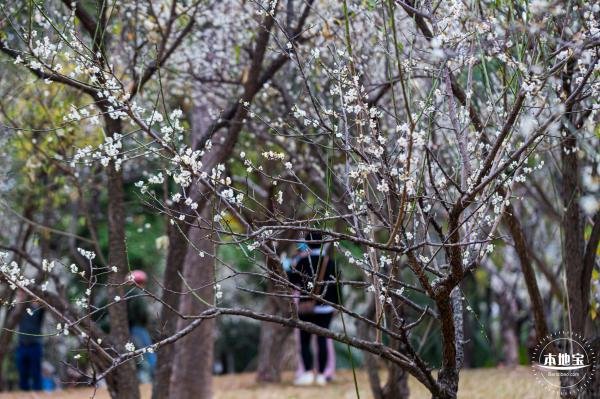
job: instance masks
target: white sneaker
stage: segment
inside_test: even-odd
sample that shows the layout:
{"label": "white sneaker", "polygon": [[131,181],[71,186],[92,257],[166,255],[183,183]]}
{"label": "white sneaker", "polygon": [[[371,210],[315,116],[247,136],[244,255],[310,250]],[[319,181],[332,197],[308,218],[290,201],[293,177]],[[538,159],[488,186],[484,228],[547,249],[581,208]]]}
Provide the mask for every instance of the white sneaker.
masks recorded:
{"label": "white sneaker", "polygon": [[326,376],[322,374],[318,374],[316,377],[315,382],[317,385],[322,386],[326,385],[327,381],[327,380]]}
{"label": "white sneaker", "polygon": [[306,386],[311,385],[313,384],[315,380],[314,373],[312,372],[304,372],[304,373],[297,377],[294,381],[294,385],[301,386]]}

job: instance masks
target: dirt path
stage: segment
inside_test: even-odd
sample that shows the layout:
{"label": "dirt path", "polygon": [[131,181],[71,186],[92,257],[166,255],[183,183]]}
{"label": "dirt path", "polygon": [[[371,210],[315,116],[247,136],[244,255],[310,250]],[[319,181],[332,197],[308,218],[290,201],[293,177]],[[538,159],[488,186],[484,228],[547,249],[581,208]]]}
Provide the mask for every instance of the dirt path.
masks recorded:
{"label": "dirt path", "polygon": [[[291,385],[292,374],[286,374],[283,384],[271,385],[259,385],[255,383],[253,374],[241,374],[216,377],[215,388],[216,392],[215,399],[356,399],[357,397],[351,371],[343,371],[338,374],[336,381],[325,387],[315,387],[299,388]],[[459,399],[551,399],[559,397],[549,393],[544,386],[538,384],[528,368],[521,367],[514,370],[500,369],[488,369],[466,370],[461,374],[459,394]],[[94,390],[86,389],[60,391],[52,393],[16,393],[0,394],[0,399],[83,399],[92,397]],[[366,377],[363,373],[358,373],[358,389],[361,399],[372,399]],[[413,378],[410,382],[411,398],[418,399],[430,399],[429,395]],[[106,391],[101,389],[96,392],[95,398],[102,399],[110,399]],[[142,389],[142,395],[144,399],[150,398],[150,386],[144,385]]]}

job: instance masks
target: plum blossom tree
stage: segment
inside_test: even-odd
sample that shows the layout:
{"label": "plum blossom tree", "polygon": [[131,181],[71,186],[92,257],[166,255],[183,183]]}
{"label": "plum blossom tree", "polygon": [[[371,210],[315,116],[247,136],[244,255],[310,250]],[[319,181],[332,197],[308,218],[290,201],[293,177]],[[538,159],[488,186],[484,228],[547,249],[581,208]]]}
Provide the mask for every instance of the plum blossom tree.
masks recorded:
{"label": "plum blossom tree", "polygon": [[[436,398],[457,398],[460,371],[465,360],[465,314],[472,312],[461,286],[476,270],[485,269],[504,285],[513,270],[499,270],[491,255],[518,260],[537,336],[544,337],[555,324],[598,340],[593,324],[598,308],[592,285],[600,233],[598,192],[598,92],[600,88],[598,5],[582,2],[569,9],[560,2],[416,2],[408,0],[354,1],[269,1],[193,2],[172,0],[156,2],[57,2],[2,5],[0,46],[10,83],[25,75],[29,86],[63,87],[57,107],[61,121],[46,121],[43,128],[5,112],[8,139],[28,141],[27,155],[53,167],[48,170],[78,188],[76,216],[83,215],[86,237],[73,237],[78,254],[34,250],[26,232],[9,245],[0,270],[8,290],[20,289],[41,301],[60,322],[56,334],[73,333],[91,360],[91,373],[80,366],[79,371],[89,385],[106,378],[112,397],[140,397],[133,362],[149,352],[159,351],[153,397],[193,397],[201,384],[203,397],[211,397],[209,368],[197,379],[188,373],[196,355],[210,358],[215,317],[244,317],[288,328],[298,328],[367,352],[369,362],[384,361],[390,380],[381,388],[377,372],[370,375],[375,398],[407,397],[406,376],[411,375]],[[129,201],[164,219],[168,247],[159,291],[143,288],[144,295],[160,304],[159,336],[153,345],[137,349],[130,341],[127,319],[128,262],[127,227]],[[314,290],[290,283],[282,266],[281,254],[308,232],[320,232],[343,273],[335,286],[313,281],[362,302],[328,303],[340,313],[341,331],[325,329],[299,319],[293,301],[294,293],[324,301]],[[423,322],[434,323],[441,345],[440,364],[429,364],[419,351],[417,331]],[[548,232],[548,223],[536,225],[538,245],[528,235],[523,220],[541,202],[547,209],[536,217],[559,221],[562,241]],[[551,246],[558,248],[567,289],[564,293],[541,252]],[[546,292],[566,301],[567,324],[549,320]],[[106,197],[106,211],[90,216],[86,190],[93,188]],[[72,302],[59,287],[68,274],[86,290]],[[223,248],[231,248],[252,267],[246,270],[220,255]],[[31,215],[44,212],[35,208],[15,210],[33,229],[40,226]],[[103,332],[93,318],[100,311],[109,311],[110,336]],[[96,225],[100,218],[107,226],[108,244],[102,249]],[[588,392],[562,392],[568,397],[597,395],[598,378]],[[107,293],[108,305],[101,306],[90,299],[99,289]],[[236,302],[241,292],[261,301],[248,304]],[[11,93],[12,97],[33,101],[31,92]],[[555,177],[558,195],[549,195],[550,177]],[[47,278],[57,280],[56,289],[45,288]],[[550,283],[548,289],[537,280],[540,273]],[[203,337],[206,345],[198,345],[192,337]],[[262,308],[265,299],[277,305]]]}

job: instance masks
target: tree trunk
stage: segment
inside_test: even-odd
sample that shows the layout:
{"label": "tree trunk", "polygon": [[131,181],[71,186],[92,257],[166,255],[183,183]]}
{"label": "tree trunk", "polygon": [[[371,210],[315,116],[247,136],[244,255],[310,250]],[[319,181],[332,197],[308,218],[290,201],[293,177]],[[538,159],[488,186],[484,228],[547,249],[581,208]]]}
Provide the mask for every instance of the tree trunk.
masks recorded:
{"label": "tree trunk", "polygon": [[462,294],[459,285],[452,290],[451,295],[455,333],[456,361],[456,367],[459,371],[463,367],[464,361],[464,312],[462,300]]}
{"label": "tree trunk", "polygon": [[[211,318],[204,321],[192,332],[175,343],[173,349],[174,353],[169,393],[169,398],[178,399],[209,399],[213,397],[212,382],[215,320]],[[195,294],[208,303],[214,303],[214,245],[202,230],[195,228],[190,231],[190,241],[193,245],[189,246],[185,259],[183,274],[187,286],[195,290]],[[207,309],[207,305],[191,294],[186,294],[180,301],[179,311],[185,315],[196,315]],[[179,331],[189,324],[189,320],[179,319],[177,326]],[[203,251],[205,256],[199,255],[199,251]]]}
{"label": "tree trunk", "polygon": [[459,373],[457,365],[456,334],[455,328],[454,309],[450,293],[436,300],[440,317],[442,333],[442,365],[438,375],[438,382],[441,388],[442,396],[439,398],[456,398],[458,389]]}
{"label": "tree trunk", "polygon": [[[372,394],[374,399],[383,399],[383,389],[381,385],[381,380],[379,375],[380,363],[379,358],[368,352],[364,351],[364,364]],[[373,340],[372,334],[370,332],[370,326],[362,322],[358,322],[357,329],[358,336],[363,339],[369,341]],[[371,298],[365,317],[372,319],[375,314],[375,307],[374,300]]]}
{"label": "tree trunk", "polygon": [[[540,292],[535,273],[532,265],[529,246],[526,240],[523,230],[512,205],[508,205],[505,213],[503,217],[513,239],[516,253],[518,255],[526,286],[531,303],[531,307],[535,329],[537,336],[537,341],[549,334],[545,316],[543,300]],[[504,190],[499,190],[500,195],[504,195]]]}
{"label": "tree trunk", "polygon": [[[182,287],[180,275],[183,271],[184,263],[188,249],[188,242],[185,236],[189,231],[189,220],[183,222],[177,221],[172,225],[168,222],[168,250],[163,281],[163,289],[162,298],[163,302],[170,306],[162,306],[160,320],[160,337],[165,338],[175,333],[178,322],[178,317],[170,308],[179,309],[179,293]],[[157,355],[157,367],[154,379],[152,398],[157,399],[166,398],[168,394],[172,370],[172,364],[174,349],[172,345],[168,345],[160,349]],[[209,115],[206,107],[195,103],[191,122],[192,130],[193,148],[200,139],[204,130],[209,123]],[[199,188],[197,183],[193,183],[188,194],[195,199],[198,195]],[[207,162],[206,155],[203,159],[205,170],[214,167],[216,163]],[[201,202],[199,206],[198,212],[203,212],[202,208],[206,206],[206,202]],[[184,211],[183,206],[179,203],[174,210],[178,211]]]}
{"label": "tree trunk", "polygon": [[512,292],[505,287],[503,291],[496,294],[500,310],[502,338],[501,342],[503,350],[503,365],[507,367],[516,367],[518,364],[518,355],[519,343],[517,331],[517,321],[516,319],[518,308],[516,301]]}
{"label": "tree trunk", "polygon": [[[274,323],[269,323],[263,322],[261,324],[259,348],[258,353],[257,382],[270,383],[276,383],[281,382],[281,374],[285,365],[286,355],[288,351],[291,328]],[[287,301],[283,299],[270,296],[269,295],[265,309],[265,313],[269,314],[284,315],[287,308]]]}
{"label": "tree trunk", "polygon": [[[13,331],[15,331],[24,312],[26,307],[22,304],[17,304],[15,307],[6,307],[6,314],[2,330],[0,333],[0,392],[5,390],[4,370],[5,358],[11,348],[10,344],[14,334]],[[10,301],[12,301],[13,292],[11,292]]]}
{"label": "tree trunk", "polygon": [[[14,333],[26,308],[24,304],[20,303],[15,306],[6,307],[6,313],[0,334],[0,391],[4,391],[6,387],[6,382],[4,378],[4,373],[5,357],[11,348],[10,344]],[[21,225],[18,229],[16,241],[23,252],[26,252],[26,247],[32,231],[32,225],[25,226]],[[2,291],[2,300],[8,303],[12,302],[15,298],[16,292],[5,286],[6,291]],[[24,212],[24,216],[29,219],[32,219],[33,207],[27,203]],[[15,253],[14,261],[20,264],[22,261],[22,257]]]}
{"label": "tree trunk", "polygon": [[596,355],[596,368],[589,387],[584,391],[579,393],[578,399],[595,399],[600,398],[600,360],[599,356],[600,352],[600,334],[596,333],[596,338],[590,341],[590,345],[591,345]]}
{"label": "tree trunk", "polygon": [[408,385],[408,373],[395,364],[388,363],[388,376],[387,381],[382,390],[382,399],[408,399],[410,393]]}
{"label": "tree trunk", "polygon": [[[289,339],[293,330],[291,328],[274,323],[269,323],[263,322],[261,324],[259,348],[258,351],[257,382],[275,383],[281,381],[281,374],[285,365],[285,361],[289,346]],[[290,311],[291,301],[287,299],[268,295],[265,308],[265,313],[269,314],[285,316],[289,315]],[[287,288],[270,280],[268,282],[268,292],[273,293],[288,293]],[[277,261],[277,260],[268,257],[266,261],[268,269],[276,274],[284,273]],[[267,204],[268,209],[272,212],[272,204]]]}
{"label": "tree trunk", "polygon": [[[121,173],[115,169],[113,162],[108,167],[108,189],[109,207],[108,211],[109,225],[109,265],[116,266],[117,271],[109,273],[108,282],[108,295],[110,300],[117,296],[125,298],[125,291],[123,285],[126,279],[128,268],[125,239],[125,214],[123,202],[124,198]],[[126,362],[117,368],[107,376],[107,381],[111,398],[130,398],[134,399],[140,397],[135,366],[135,362]],[[125,346],[130,340],[126,301],[120,301],[109,307],[110,331],[111,342],[119,352],[125,351]]]}
{"label": "tree trunk", "polygon": [[[405,399],[409,398],[410,392],[408,385],[408,373],[397,365],[390,362],[384,362],[388,372],[386,384],[382,386],[379,371],[381,364],[380,359],[371,353],[363,352],[365,359],[365,366],[368,376],[372,394],[374,399]],[[367,340],[372,341],[373,337],[370,331],[370,326],[362,322],[358,326],[358,333],[361,338]],[[375,315],[375,304],[372,299],[365,317],[372,319]],[[391,312],[386,312],[388,319],[393,321],[389,324],[392,326],[400,321],[395,319]],[[401,344],[395,340],[394,345],[396,349],[402,352]],[[400,314],[402,314],[401,304],[394,304]]]}
{"label": "tree trunk", "polygon": [[[165,270],[163,280],[163,289],[162,298],[163,302],[176,310],[179,306],[179,293],[181,290],[180,272],[182,272],[184,261],[188,247],[188,242],[179,229],[184,233],[188,231],[188,224],[182,223],[178,225],[169,225],[168,234],[169,243]],[[173,352],[174,350],[173,345],[165,345],[157,352],[157,366],[154,378],[152,396],[153,399],[162,399],[168,397],[170,378],[171,380]],[[166,306],[161,308],[159,337],[165,338],[175,333],[177,325],[177,315]]]}
{"label": "tree trunk", "polygon": [[[579,168],[577,156],[577,147],[576,137],[566,126],[563,130],[566,135],[564,136],[561,150],[562,170],[561,192],[564,210],[562,225],[563,233],[563,261],[565,265],[565,270],[569,317],[568,330],[583,335],[588,307],[588,293],[583,292],[582,278],[584,267],[583,263],[584,245],[583,227],[579,205],[580,192],[579,181]],[[577,391],[563,388],[560,396],[567,398],[576,398],[578,395]],[[574,381],[572,377],[561,378],[561,384],[564,388],[573,385]]]}
{"label": "tree trunk", "polygon": [[[241,101],[230,104],[221,121],[224,125],[218,126],[214,124],[207,126],[209,116],[204,104],[195,104],[192,123],[193,133],[193,142],[191,147],[195,150],[202,149],[206,138],[212,137],[212,148],[202,158],[203,166],[202,170],[208,173],[215,167],[229,157],[236,143],[248,113],[248,107],[240,107],[239,103],[243,101],[251,102],[256,94],[281,66],[274,69],[261,81],[261,68],[274,22],[274,18],[270,16],[265,18],[261,32],[257,37],[250,68]],[[163,283],[165,288],[171,287],[174,292],[180,287],[180,281],[178,274],[182,266],[182,257],[176,254],[187,249],[187,241],[180,236],[179,229],[174,228],[169,231],[169,250]],[[173,357],[173,350],[167,346],[158,353],[158,366],[155,376],[152,399],[166,399],[172,369],[170,365]],[[211,190],[192,182],[190,197],[195,201],[199,202],[198,212],[202,212],[201,208],[206,202]],[[166,336],[173,334],[176,317],[172,312],[163,306],[161,313],[161,325]],[[177,309],[178,295],[169,293],[166,288],[163,294],[163,301]],[[174,241],[181,241],[177,245]],[[222,127],[228,127],[225,131]]]}
{"label": "tree trunk", "polygon": [[[116,296],[125,298],[125,292],[123,284],[129,271],[127,257],[125,229],[125,217],[123,179],[121,171],[117,170],[114,162],[110,161],[107,170],[108,210],[109,256],[109,265],[117,270],[108,274],[108,296],[111,301]],[[138,399],[140,396],[135,363],[131,361],[121,365],[107,376],[108,389],[112,398]],[[121,301],[110,306],[108,310],[110,321],[110,332],[111,342],[120,353],[124,352],[126,343],[130,341],[129,327],[126,301]],[[105,125],[110,136],[120,131],[120,123],[107,117]]]}

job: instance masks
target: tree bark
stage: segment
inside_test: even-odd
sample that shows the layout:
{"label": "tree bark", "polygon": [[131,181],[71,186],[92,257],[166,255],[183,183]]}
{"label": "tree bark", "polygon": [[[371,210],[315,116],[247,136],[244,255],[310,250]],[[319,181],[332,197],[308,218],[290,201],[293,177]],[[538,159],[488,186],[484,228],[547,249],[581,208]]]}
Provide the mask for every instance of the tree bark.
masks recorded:
{"label": "tree bark", "polygon": [[464,313],[462,298],[462,294],[458,285],[451,291],[451,298],[455,331],[456,362],[456,367],[459,371],[463,367],[464,361]]}
{"label": "tree bark", "polygon": [[17,326],[26,308],[23,304],[18,304],[13,307],[7,307],[5,319],[0,334],[0,391],[5,391],[4,368],[3,366],[5,358],[11,348],[10,344]]}
{"label": "tree bark", "polygon": [[[111,160],[107,168],[108,214],[109,254],[108,260],[111,267],[116,266],[116,272],[108,273],[108,296],[111,301],[116,295],[124,299],[125,293],[123,284],[129,271],[127,256],[125,228],[125,217],[123,179],[122,172],[116,169],[114,161]],[[140,395],[136,371],[135,362],[126,362],[117,368],[107,376],[108,389],[112,398],[138,399]],[[110,306],[108,310],[110,321],[110,334],[111,342],[119,352],[124,352],[126,343],[130,341],[129,327],[126,301],[121,301]],[[107,132],[110,137],[119,132],[121,127],[120,122],[111,119],[108,115],[105,120]]]}
{"label": "tree bark", "polygon": [[[292,329],[288,327],[276,324],[263,322],[261,325],[259,347],[258,351],[257,382],[270,383],[281,382],[281,374],[285,365],[285,361],[287,357],[288,349],[293,342],[290,343]],[[266,300],[265,312],[269,314],[274,314],[285,316],[290,315],[291,300],[271,295]],[[273,273],[280,275],[286,274],[277,260],[267,257],[266,262],[268,269]],[[272,280],[268,280],[267,289],[268,293],[289,293],[285,286],[276,283]],[[269,202],[266,206],[269,212],[274,212],[273,203]],[[290,239],[294,234],[289,232],[285,236]],[[268,201],[270,201],[271,195],[269,195]]]}
{"label": "tree bark", "polygon": [[[387,372],[387,382],[382,386],[379,374],[379,370],[382,364],[377,356],[365,351],[364,353],[366,369],[372,394],[374,399],[405,399],[409,398],[410,392],[408,385],[408,373],[397,365],[390,362],[384,362]],[[370,327],[366,324],[361,322],[358,326],[358,333],[360,337],[366,340],[374,340],[370,332]],[[367,311],[366,317],[372,319],[375,315],[375,304],[373,298]],[[392,325],[399,323],[392,314],[392,312],[387,312],[387,316],[389,320],[393,320]],[[401,344],[395,340],[395,349],[401,350]],[[395,304],[401,314],[401,305]]]}
{"label": "tree bark", "polygon": [[457,364],[456,339],[455,322],[454,318],[452,301],[449,294],[436,300],[440,317],[442,333],[442,345],[443,351],[442,366],[438,374],[438,382],[444,394],[443,398],[457,398],[456,394],[458,389],[459,375]]}
{"label": "tree bark", "polygon": [[[586,336],[592,338],[588,338],[596,356],[596,368],[590,385],[587,391],[580,394],[580,399],[585,399],[600,398],[600,324],[596,319],[595,321],[588,317],[586,327]],[[593,227],[586,248],[584,259],[584,273],[582,277],[582,283],[585,291],[586,289],[588,293],[591,287],[591,273],[595,264],[600,240],[600,212],[597,212],[593,219]]]}
{"label": "tree bark", "polygon": [[[538,340],[548,335],[548,329],[545,317],[543,300],[539,288],[529,253],[530,247],[526,241],[523,230],[512,205],[508,205],[503,216],[504,221],[509,229],[511,235],[513,239],[515,250],[519,258],[520,263],[531,304],[536,334]],[[500,195],[504,195],[504,190],[499,190]]]}
{"label": "tree bark", "polygon": [[[188,242],[185,237],[190,229],[189,221],[185,222],[175,221],[174,224],[168,224],[168,250],[163,281],[162,301],[173,309],[179,309],[179,293],[182,287],[180,275],[183,271],[184,263],[188,249]],[[171,344],[162,348],[157,354],[157,367],[154,380],[152,399],[158,399],[167,398],[171,378],[174,349]],[[205,104],[199,104],[195,102],[193,109],[193,114],[191,118],[193,147],[197,147],[197,142],[209,123],[209,114]],[[162,306],[160,318],[160,336],[165,338],[175,333],[178,322],[178,315],[166,306]],[[194,198],[198,197],[199,184],[193,182],[189,192],[190,197]],[[216,166],[215,159],[207,163],[208,159],[203,159],[204,168],[205,172]],[[198,212],[202,212],[207,203],[204,201],[199,204]],[[184,211],[183,206],[179,204],[175,207],[175,211]],[[209,158],[211,152],[204,158]],[[202,90],[196,90],[197,94]]]}
{"label": "tree bark", "polygon": [[[192,123],[193,133],[192,147],[195,151],[202,148],[207,138],[212,138],[213,147],[202,158],[203,165],[202,170],[208,173],[215,167],[229,157],[236,143],[248,112],[247,107],[240,107],[238,101],[230,105],[222,118],[224,125],[215,124],[207,126],[207,111],[199,104],[195,105]],[[183,266],[181,253],[187,249],[187,241],[180,235],[188,232],[183,222],[180,230],[175,226],[169,230],[169,249],[163,282],[164,289],[162,301],[174,308],[178,308],[178,292],[181,286],[179,275]],[[261,68],[274,19],[269,17],[257,38],[247,82],[245,83],[242,101],[252,102],[253,98],[265,82],[273,76],[271,75],[260,81],[261,75]],[[158,366],[155,377],[152,399],[161,399],[166,397],[172,369],[170,366],[174,352],[169,348],[163,348],[158,354]],[[199,207],[197,211],[201,213],[207,201],[206,197],[210,194],[210,190],[199,183],[193,182],[188,195],[195,201],[199,202]],[[161,311],[161,327],[163,331],[163,336],[168,336],[174,333],[176,315],[164,305]],[[270,72],[274,74],[278,68]]]}
{"label": "tree bark", "polygon": [[[258,355],[257,377],[256,378],[257,382],[270,383],[276,383],[281,382],[281,374],[285,365],[286,356],[292,329],[278,324],[262,322],[261,325]],[[272,314],[284,315],[289,308],[285,299],[268,296],[265,308],[265,313]]]}
{"label": "tree bark", "polygon": [[519,346],[518,333],[518,324],[516,319],[518,311],[518,306],[514,297],[514,293],[509,290],[507,286],[502,292],[497,292],[496,295],[501,314],[500,317],[502,341],[503,359],[503,365],[512,368],[518,366],[518,352]]}
{"label": "tree bark", "polygon": [[[588,311],[589,292],[584,292],[584,285],[582,281],[584,274],[584,267],[583,262],[585,242],[583,232],[582,216],[579,206],[580,193],[579,180],[579,165],[577,157],[577,143],[575,135],[565,126],[562,131],[565,132],[561,149],[562,170],[561,193],[564,210],[562,223],[563,235],[563,260],[565,267],[566,282],[569,318],[567,329],[578,334],[584,335],[585,322]],[[565,398],[575,398],[579,396],[577,390],[563,388],[560,395]],[[562,387],[574,385],[573,378],[561,378]]]}
{"label": "tree bark", "polygon": [[[182,232],[186,234],[189,228],[187,224],[183,223],[177,225],[169,225],[168,232],[168,250],[164,275],[163,280],[163,286],[162,301],[175,309],[178,309],[179,297],[179,293],[181,290],[181,283],[179,273],[183,270],[183,266],[188,246],[187,240],[182,236]],[[169,382],[171,377],[173,353],[174,350],[173,345],[165,345],[157,352],[157,367],[154,375],[152,398],[157,399],[167,398],[169,390]],[[161,308],[159,337],[165,338],[175,333],[177,325],[177,314],[166,306]]]}
{"label": "tree bark", "polygon": [[564,248],[563,253],[566,272],[567,288],[567,295],[569,306],[570,322],[572,331],[583,334],[585,326],[589,299],[589,292],[583,292],[583,286],[582,282],[584,265],[583,266],[584,247],[585,243],[583,231],[583,226],[579,202],[580,197],[579,172],[575,136],[568,132],[563,142],[562,155],[562,198],[565,211],[563,217]]}
{"label": "tree bark", "polygon": [[408,385],[408,373],[397,365],[388,362],[388,376],[387,381],[382,390],[382,394],[381,399],[405,399],[409,398],[410,393]]}
{"label": "tree bark", "polygon": [[[168,397],[175,399],[209,399],[213,397],[212,382],[215,320],[211,318],[206,320],[192,332],[175,343],[173,347],[173,354],[172,373]],[[214,265],[214,245],[206,234],[199,229],[195,228],[190,231],[190,242],[194,245],[189,247],[185,258],[183,274],[186,284],[194,290],[196,295],[208,303],[214,303],[214,282],[215,278]],[[196,315],[209,308],[193,294],[186,294],[180,301],[179,311],[185,315]],[[191,322],[180,318],[176,326],[179,331],[184,328]],[[203,251],[205,256],[199,255],[199,251]]]}
{"label": "tree bark", "polygon": [[595,399],[600,398],[600,360],[599,356],[600,350],[600,334],[596,331],[595,337],[590,343],[596,355],[596,366],[594,374],[592,377],[592,380],[588,389],[584,391],[579,393],[578,399]]}
{"label": "tree bark", "polygon": [[[116,170],[112,160],[108,167],[108,194],[109,202],[108,206],[109,230],[109,266],[116,266],[116,272],[110,272],[108,279],[108,296],[110,300],[117,296],[125,298],[125,291],[123,285],[126,279],[128,268],[125,239],[125,223],[124,198],[121,172]],[[140,398],[135,366],[135,362],[125,362],[112,373],[107,376],[107,381],[112,398]],[[130,340],[126,301],[120,301],[109,307],[108,311],[110,322],[110,330],[111,344],[120,352],[125,351],[125,346]]]}
{"label": "tree bark", "polygon": [[[274,16],[265,16],[256,39],[249,68],[248,78],[244,85],[241,101],[235,101],[228,106],[219,121],[207,126],[201,120],[204,114],[198,107],[194,107],[194,118],[192,122],[193,134],[192,148],[196,150],[201,149],[208,138],[212,138],[212,149],[205,154],[202,159],[204,171],[208,173],[215,167],[229,157],[236,143],[248,113],[248,107],[241,107],[239,103],[246,102],[252,103],[254,97],[259,91],[277,72],[290,58],[285,56],[271,63],[264,69],[263,64],[271,31],[275,22]],[[181,253],[187,249],[187,241],[180,236],[181,232],[176,227],[169,230],[169,250],[163,284],[165,288],[163,292],[163,301],[174,308],[178,308],[178,295],[173,293],[178,291],[181,286],[178,274],[182,269],[182,258]],[[165,346],[158,354],[158,366],[155,376],[152,398],[158,399],[166,398],[172,369],[170,365],[173,357],[173,350]],[[174,331],[176,315],[164,306],[161,311],[161,325],[165,336],[171,335]],[[205,204],[210,191],[206,187],[193,182],[190,191],[190,197],[199,203],[198,213]],[[309,0],[301,16],[293,37],[300,36],[314,0]],[[183,234],[188,232],[182,227]]]}

